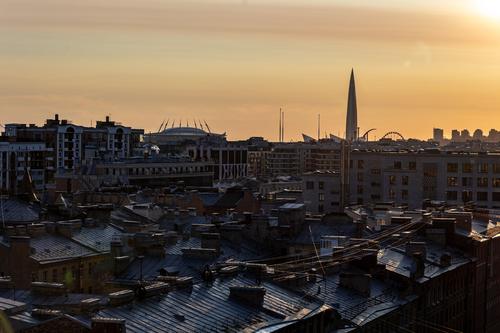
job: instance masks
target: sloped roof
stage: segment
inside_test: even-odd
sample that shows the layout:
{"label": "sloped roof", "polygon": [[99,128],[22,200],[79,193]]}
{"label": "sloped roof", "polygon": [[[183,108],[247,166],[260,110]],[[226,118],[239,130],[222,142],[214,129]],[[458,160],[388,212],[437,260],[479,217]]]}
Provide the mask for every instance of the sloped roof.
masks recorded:
{"label": "sloped roof", "polygon": [[2,215],[4,220],[6,224],[25,223],[29,223],[34,222],[39,220],[39,213],[40,209],[39,205],[35,204],[28,203],[14,198],[9,198],[0,200],[0,224],[2,221]]}

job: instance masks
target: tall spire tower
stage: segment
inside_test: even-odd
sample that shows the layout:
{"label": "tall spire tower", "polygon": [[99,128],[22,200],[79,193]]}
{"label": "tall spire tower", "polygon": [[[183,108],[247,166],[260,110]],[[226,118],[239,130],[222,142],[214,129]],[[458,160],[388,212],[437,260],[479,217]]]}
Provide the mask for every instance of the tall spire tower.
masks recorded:
{"label": "tall spire tower", "polygon": [[346,127],[346,140],[351,142],[357,140],[358,136],[357,113],[357,107],[356,94],[354,72],[352,68],[350,79],[348,98],[347,112]]}

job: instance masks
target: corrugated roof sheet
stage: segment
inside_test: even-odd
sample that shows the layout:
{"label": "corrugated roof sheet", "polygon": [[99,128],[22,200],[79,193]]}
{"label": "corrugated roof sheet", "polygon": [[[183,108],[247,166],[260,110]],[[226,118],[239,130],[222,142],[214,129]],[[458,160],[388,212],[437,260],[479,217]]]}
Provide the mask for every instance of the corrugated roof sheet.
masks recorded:
{"label": "corrugated roof sheet", "polygon": [[127,332],[168,332],[228,332],[239,331],[245,328],[256,327],[265,323],[279,322],[284,318],[295,314],[305,307],[312,309],[318,306],[318,303],[305,301],[296,294],[271,283],[263,283],[262,285],[266,290],[263,308],[254,307],[229,298],[229,286],[254,285],[254,280],[240,276],[223,280],[217,279],[210,285],[203,283],[195,284],[191,291],[179,290],[130,305],[102,310],[98,315],[126,319]]}

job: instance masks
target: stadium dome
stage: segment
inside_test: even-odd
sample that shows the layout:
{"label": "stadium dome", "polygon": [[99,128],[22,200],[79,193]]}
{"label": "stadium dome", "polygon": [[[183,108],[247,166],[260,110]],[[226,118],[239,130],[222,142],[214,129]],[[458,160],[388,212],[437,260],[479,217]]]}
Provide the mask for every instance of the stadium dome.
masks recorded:
{"label": "stadium dome", "polygon": [[175,127],[171,128],[168,128],[159,133],[160,135],[175,136],[205,136],[209,134],[205,131],[199,128],[187,127]]}

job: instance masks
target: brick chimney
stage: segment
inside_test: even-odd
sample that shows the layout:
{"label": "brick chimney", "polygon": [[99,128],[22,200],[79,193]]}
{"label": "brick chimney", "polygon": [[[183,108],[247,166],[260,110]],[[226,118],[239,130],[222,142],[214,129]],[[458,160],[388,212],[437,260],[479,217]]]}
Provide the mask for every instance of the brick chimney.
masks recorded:
{"label": "brick chimney", "polygon": [[98,317],[94,317],[91,321],[91,333],[126,333],[126,328],[125,321],[124,319],[112,318]]}
{"label": "brick chimney", "polygon": [[230,289],[230,298],[241,301],[245,303],[259,307],[263,305],[264,297],[266,293],[266,289],[262,287],[252,286],[231,286]]}
{"label": "brick chimney", "polygon": [[219,233],[203,233],[199,236],[201,236],[201,248],[208,249],[215,249],[218,255],[220,253],[221,241],[220,237],[221,238]]}
{"label": "brick chimney", "polygon": [[10,255],[14,258],[27,258],[31,255],[30,244],[30,237],[26,236],[11,236],[10,239],[10,244],[11,248]]}

